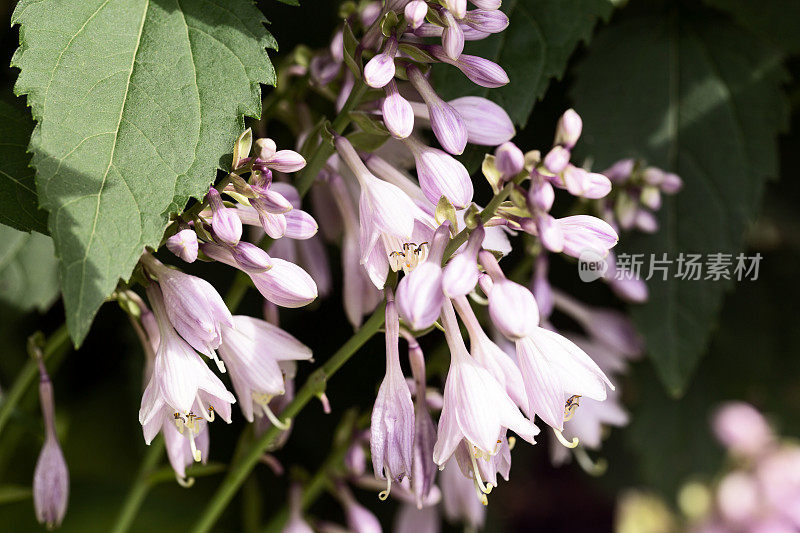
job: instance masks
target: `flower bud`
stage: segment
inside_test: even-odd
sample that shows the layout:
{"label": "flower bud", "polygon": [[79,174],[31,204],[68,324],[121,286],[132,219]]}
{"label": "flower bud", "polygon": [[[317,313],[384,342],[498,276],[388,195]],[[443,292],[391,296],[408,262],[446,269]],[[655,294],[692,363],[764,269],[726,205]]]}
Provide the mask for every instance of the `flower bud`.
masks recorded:
{"label": "flower bud", "polygon": [[525,337],[537,328],[539,324],[538,306],[532,293],[525,287],[507,279],[503,274],[496,260],[492,254],[483,250],[479,255],[479,259],[490,277],[493,283],[488,294],[490,318],[499,331],[509,339],[514,340]]}
{"label": "flower bud", "polygon": [[655,211],[659,210],[661,206],[661,193],[660,189],[654,186],[646,186],[642,188],[639,199],[642,204],[648,208]]}
{"label": "flower bud", "polygon": [[431,122],[431,127],[438,141],[447,152],[457,155],[463,153],[468,138],[466,124],[458,112],[451,106],[440,98],[430,85],[428,81],[418,68],[414,66],[407,66],[407,72],[410,80],[415,89],[419,92],[426,104]]}
{"label": "flower bud", "polygon": [[423,145],[411,136],[403,140],[414,156],[419,182],[425,197],[433,204],[438,204],[440,198],[444,196],[458,209],[464,208],[471,202],[474,191],[472,181],[465,167],[457,160],[443,151]]}
{"label": "flower bud", "polygon": [[495,166],[502,174],[504,178],[509,179],[517,175],[523,170],[524,164],[524,154],[516,145],[511,142],[505,142],[495,150]]}
{"label": "flower bud", "polygon": [[546,169],[553,174],[559,174],[564,171],[569,163],[571,155],[570,151],[562,146],[558,145],[552,148],[545,157],[543,162]]}
{"label": "flower bud", "polygon": [[469,26],[478,31],[492,34],[504,31],[509,26],[509,20],[505,13],[497,9],[489,10],[478,9],[467,12],[464,18],[464,22]]}
{"label": "flower bud", "polygon": [[394,80],[390,80],[384,88],[386,96],[382,104],[382,111],[384,123],[392,136],[400,139],[408,137],[413,132],[414,120],[414,113],[411,104],[398,92],[396,84]]}
{"label": "flower bud", "polygon": [[470,293],[477,285],[480,272],[477,263],[477,256],[484,238],[485,232],[482,226],[477,226],[470,234],[468,242],[464,250],[454,256],[444,268],[442,279],[442,286],[444,294],[449,298],[456,298]]}
{"label": "flower bud", "polygon": [[412,29],[417,29],[424,22],[427,15],[428,7],[426,2],[422,0],[413,0],[407,4],[404,12],[407,23],[408,22]]}
{"label": "flower bud", "polygon": [[535,222],[539,238],[543,246],[550,251],[555,253],[559,253],[564,250],[565,239],[564,235],[559,225],[553,217],[548,214],[541,214],[536,217]]}
{"label": "flower bud", "polygon": [[272,169],[280,172],[289,173],[298,171],[305,167],[306,162],[302,155],[292,150],[278,150],[267,162],[267,166]]}
{"label": "flower bud", "polygon": [[621,299],[629,303],[643,303],[647,301],[649,295],[647,285],[639,276],[629,272],[619,273],[616,264],[616,258],[612,251],[606,257],[606,261],[608,268],[604,276],[605,281],[608,283],[614,293]]}
{"label": "flower bud", "polygon": [[469,79],[474,83],[480,86],[488,88],[496,88],[501,87],[509,83],[509,79],[507,73],[497,64],[487,59],[477,56],[465,54],[461,54],[457,60],[451,59],[444,51],[441,46],[436,45],[432,45],[425,48],[438,60],[450,64],[456,67]]}
{"label": "flower bud", "polygon": [[656,233],[659,227],[658,220],[652,212],[643,209],[639,209],[636,214],[635,223],[636,228],[645,233]]}
{"label": "flower bud", "polygon": [[527,197],[527,202],[530,210],[539,209],[548,213],[553,204],[555,194],[552,186],[549,182],[542,179],[539,175],[534,173],[532,177],[532,182]]}
{"label": "flower bud", "polygon": [[665,173],[662,181],[660,185],[661,190],[667,194],[674,194],[678,192],[682,189],[683,185],[682,179],[677,175],[673,173]]}
{"label": "flower bud", "polygon": [[268,161],[275,155],[277,151],[277,147],[275,141],[270,138],[258,138],[255,143],[258,150],[258,158],[264,161]]}
{"label": "flower bud", "polygon": [[241,269],[248,272],[263,272],[271,268],[271,259],[267,252],[259,247],[244,241],[240,241],[237,246],[233,247],[231,251],[233,258]]}
{"label": "flower bud", "polygon": [[618,242],[618,235],[610,225],[597,217],[586,215],[576,215],[562,218],[556,221],[563,234],[564,240],[563,252],[573,257],[578,257],[587,250],[592,250],[603,255]]}
{"label": "flower bud", "polygon": [[572,109],[568,109],[560,118],[558,122],[554,144],[561,145],[570,150],[574,147],[582,132],[582,118]]}
{"label": "flower bud", "polygon": [[319,227],[315,219],[308,213],[299,209],[295,209],[285,214],[284,218],[286,222],[286,228],[283,236],[291,239],[304,240],[309,239],[317,233]]}
{"label": "flower bud", "polygon": [[260,197],[251,202],[251,204],[258,203],[258,210],[271,214],[283,214],[293,210],[293,205],[283,195],[276,191],[271,189],[264,189],[257,187],[252,187]]}
{"label": "flower bud", "polygon": [[469,143],[488,146],[496,146],[510,140],[515,134],[514,125],[505,110],[497,104],[485,98],[474,96],[465,96],[448,102],[459,114],[465,122]]}
{"label": "flower bud", "polygon": [[457,60],[463,51],[465,42],[465,38],[464,33],[461,27],[450,12],[446,10],[441,10],[446,25],[442,35],[442,44],[444,51],[450,59]]}
{"label": "flower bud", "polygon": [[764,453],[776,440],[773,432],[766,420],[753,406],[744,402],[728,402],[716,410],[712,419],[712,428],[718,441],[735,454],[744,457],[754,458]]}
{"label": "flower bud", "polygon": [[442,291],[442,268],[433,261],[428,260],[401,279],[397,289],[397,304],[399,313],[408,324],[415,330],[422,330],[432,325],[439,316],[444,299]]}
{"label": "flower bud", "polygon": [[212,187],[209,192],[207,197],[211,207],[213,216],[211,225],[215,235],[221,242],[232,246],[237,244],[241,238],[242,232],[242,223],[235,210],[224,206],[219,193],[216,189]]}
{"label": "flower bud", "polygon": [[186,228],[178,232],[167,239],[166,246],[172,253],[188,263],[192,263],[197,259],[198,251],[198,241],[196,233],[191,229]]}
{"label": "flower bud", "polygon": [[395,75],[395,66],[394,59],[397,49],[397,40],[392,36],[387,42],[382,53],[376,55],[368,62],[364,68],[364,80],[370,87],[377,88],[381,88],[390,82]]}
{"label": "flower bud", "polygon": [[479,9],[490,10],[496,10],[501,7],[502,1],[500,0],[471,0],[469,1]]}
{"label": "flower bud", "polygon": [[625,183],[630,177],[635,166],[635,160],[630,158],[618,161],[601,173],[605,175],[614,183],[621,184]]}
{"label": "flower bud", "polygon": [[462,19],[465,17],[466,11],[466,0],[444,0],[443,5],[444,3],[445,8],[451,12],[455,17],[455,18]]}
{"label": "flower bud", "polygon": [[540,254],[536,261],[536,266],[531,289],[539,308],[540,316],[546,321],[552,313],[554,304],[553,301],[553,291],[548,279],[549,261],[546,254]]}
{"label": "flower bud", "polygon": [[313,278],[301,268],[293,263],[272,257],[272,268],[264,272],[254,274],[246,272],[250,276],[259,292],[268,300],[280,306],[290,308],[302,307],[312,302],[318,295],[318,290]]}

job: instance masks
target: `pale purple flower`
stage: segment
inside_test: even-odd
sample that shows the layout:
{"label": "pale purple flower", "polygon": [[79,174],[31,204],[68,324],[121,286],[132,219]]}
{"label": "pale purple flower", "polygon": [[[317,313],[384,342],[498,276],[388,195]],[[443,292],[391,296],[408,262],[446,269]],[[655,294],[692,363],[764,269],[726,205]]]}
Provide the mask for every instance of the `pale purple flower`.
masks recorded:
{"label": "pale purple flower", "polygon": [[451,355],[451,362],[444,390],[444,402],[439,422],[438,437],[434,450],[434,462],[443,467],[463,441],[467,443],[477,492],[486,494],[490,491],[483,485],[476,459],[487,460],[499,451],[498,444],[508,428],[527,441],[534,443],[534,438],[539,432],[538,428],[522,415],[502,386],[489,371],[479,364],[468,354],[463,342],[452,306],[446,301],[442,315],[442,321]]}
{"label": "pale purple flower", "polygon": [[358,156],[350,143],[343,137],[336,137],[335,143],[340,157],[356,176],[361,187],[361,195],[359,204],[361,261],[376,287],[382,290],[390,265],[395,271],[400,269],[402,264],[398,257],[410,262],[409,267],[416,266],[420,254],[424,254],[426,249],[421,243],[430,241],[431,230],[427,223],[428,216],[418,208],[408,196],[396,186],[372,175]]}
{"label": "pale purple flower", "polygon": [[568,164],[561,174],[561,180],[556,182],[556,184],[568,190],[572,195],[591,199],[598,199],[607,196],[611,189],[611,182],[604,174],[589,172],[581,168]]}
{"label": "pale purple flower", "polygon": [[546,323],[552,313],[554,305],[552,287],[548,280],[549,260],[547,254],[540,254],[537,258],[531,289],[537,303],[541,320]]}
{"label": "pale purple flower", "polygon": [[[178,483],[183,486],[188,487],[193,484],[193,479],[186,479],[186,468],[195,462],[195,458],[190,440],[178,430],[173,420],[168,417],[163,417],[161,429],[164,439],[168,460],[175,473]],[[209,428],[206,423],[202,423],[198,432],[194,439],[194,445],[201,458],[201,463],[206,464],[208,459],[210,444]]]}
{"label": "pale purple flower", "polygon": [[516,341],[517,362],[521,371],[530,407],[526,411],[529,417],[538,416],[555,430],[561,441],[564,421],[568,416],[568,400],[573,396],[584,396],[600,401],[606,399],[606,385],[613,390],[613,386],[602,371],[587,354],[566,338],[556,333],[543,328],[536,328],[530,335]]}
{"label": "pale purple flower", "polygon": [[450,12],[458,19],[464,19],[466,12],[466,0],[444,0],[443,3],[444,7]]}
{"label": "pale purple flower", "polygon": [[486,233],[483,226],[478,226],[470,233],[468,241],[463,250],[452,257],[443,270],[442,279],[442,290],[447,297],[454,298],[468,294],[474,289],[478,282],[479,272],[477,257],[485,238]]}
{"label": "pale purple flower", "polygon": [[245,241],[242,241],[235,246],[228,249],[241,270],[248,272],[264,272],[272,267],[272,262],[270,256],[261,248]]}
{"label": "pale purple flower", "polygon": [[408,324],[415,330],[422,330],[432,325],[439,316],[444,299],[444,295],[442,291],[442,273],[441,262],[444,249],[449,241],[449,224],[445,223],[437,229],[434,234],[427,260],[402,278],[397,288],[397,305],[399,313]]}
{"label": "pale purple flower", "polygon": [[431,45],[424,48],[429,52],[438,60],[455,66],[469,79],[474,83],[480,86],[488,88],[494,88],[501,87],[509,83],[509,79],[507,73],[497,64],[487,59],[476,56],[465,54],[461,54],[457,60],[451,59],[444,51],[441,46],[435,45]]}
{"label": "pale purple flower", "polygon": [[272,139],[264,138],[256,140],[256,147],[259,151],[258,159],[260,159],[262,164],[268,168],[285,173],[295,172],[305,167],[306,162],[302,155],[292,150],[277,150],[275,143]]}
{"label": "pale purple flower", "polygon": [[45,432],[44,445],[39,455],[34,472],[33,483],[33,499],[36,516],[39,522],[46,525],[48,529],[59,527],[65,516],[69,495],[69,471],[58,440],[55,423],[55,411],[53,386],[44,364],[41,358],[37,358],[40,376],[39,387],[39,397]]}
{"label": "pale purple flower", "polygon": [[486,509],[481,500],[476,496],[473,481],[463,475],[454,457],[446,465],[441,474],[441,485],[443,508],[445,516],[450,522],[464,522],[466,526],[476,531],[482,528],[485,520]]}
{"label": "pale purple flower", "polygon": [[[268,300],[281,307],[294,308],[305,306],[318,297],[317,287],[312,277],[300,267],[290,262],[276,258],[271,258],[272,267],[268,270],[260,272],[242,269],[251,279],[259,292]],[[213,259],[237,268],[241,268],[229,250],[213,243],[204,243],[201,247],[204,253]]]}
{"label": "pale purple flower", "polygon": [[493,323],[502,334],[512,340],[524,337],[531,333],[539,324],[538,306],[532,293],[525,287],[507,279],[502,272],[496,260],[492,254],[483,250],[479,255],[479,260],[491,278],[492,283],[488,295],[490,316]]}
{"label": "pale purple flower", "polygon": [[404,11],[406,21],[408,22],[412,29],[416,29],[424,22],[427,15],[428,9],[427,3],[422,0],[413,0],[405,6]]}
{"label": "pale purple flower", "polygon": [[715,410],[712,420],[712,428],[717,439],[721,443],[734,454],[745,457],[755,458],[769,450],[775,444],[775,436],[766,419],[750,404],[743,402],[728,402]]}
{"label": "pale purple flower", "polygon": [[446,151],[452,154],[462,154],[466,145],[468,136],[465,122],[455,108],[440,98],[436,93],[420,70],[416,66],[408,65],[406,71],[412,84],[422,97],[427,107],[433,131],[438,141]]}
{"label": "pale purple flower", "polygon": [[581,135],[582,129],[582,118],[572,109],[568,109],[560,118],[557,124],[555,139],[554,144],[561,145],[568,149],[572,149]]}
{"label": "pale purple flower", "polygon": [[777,518],[781,518],[789,522],[796,528],[800,528],[800,446],[789,444],[783,446],[763,459],[758,463],[756,473],[765,503],[772,515]]}
{"label": "pale purple flower", "polygon": [[554,202],[555,196],[554,190],[550,182],[543,179],[539,173],[534,171],[531,178],[531,185],[528,192],[527,199],[527,203],[532,211],[537,209],[542,211],[549,212]]}
{"label": "pale purple flower", "polygon": [[142,263],[149,272],[155,275],[163,295],[167,315],[174,328],[194,349],[217,361],[214,351],[222,341],[222,326],[232,326],[231,315],[221,297],[211,284],[204,280],[167,267],[151,255],[146,253],[141,258]]}
{"label": "pale purple flower", "polygon": [[302,496],[301,487],[297,484],[293,484],[289,490],[289,518],[280,533],[314,533],[313,528],[303,519],[302,512]]}
{"label": "pale purple flower", "polygon": [[197,258],[199,245],[196,233],[192,229],[186,228],[179,231],[167,239],[166,246],[172,253],[188,263],[194,262]]}
{"label": "pale purple flower", "polygon": [[535,222],[537,233],[542,244],[547,250],[555,253],[559,253],[563,251],[566,243],[566,238],[560,224],[550,215],[546,213],[540,213],[535,216]]}
{"label": "pale purple flower", "polygon": [[493,34],[502,32],[509,26],[509,20],[506,14],[497,9],[478,9],[476,10],[468,11],[463,18],[465,23],[476,30],[481,32]]}
{"label": "pale purple flower", "polygon": [[717,490],[716,501],[718,510],[723,519],[733,525],[744,526],[756,517],[759,511],[759,493],[757,481],[751,474],[740,471],[735,471],[726,475],[721,481]]}
{"label": "pale purple flower", "polygon": [[674,194],[678,192],[682,189],[683,185],[682,179],[676,174],[668,172],[664,174],[663,179],[659,186],[662,191],[667,194]]}
{"label": "pale purple flower", "polygon": [[384,88],[386,95],[382,104],[382,114],[384,122],[391,135],[400,139],[407,137],[412,133],[414,124],[414,113],[411,104],[398,92],[395,80],[390,80]]}
{"label": "pale purple flower", "polygon": [[187,342],[177,335],[167,317],[164,300],[158,287],[154,284],[146,289],[159,329],[160,340],[155,358],[152,375],[144,392],[139,413],[139,421],[142,426],[145,440],[148,444],[162,428],[165,420],[172,420],[180,432],[189,439],[194,459],[200,462],[201,454],[196,445],[195,440],[207,421],[213,421],[217,413],[229,424],[231,419],[231,406],[236,400],[220,380],[208,367]]}
{"label": "pale purple flower", "polygon": [[575,215],[555,220],[562,233],[564,241],[563,252],[574,257],[579,257],[582,253],[590,250],[603,255],[618,242],[618,235],[610,225],[601,219],[590,215]]}
{"label": "pale purple flower", "polygon": [[658,221],[654,214],[649,211],[643,209],[639,209],[636,214],[634,223],[637,229],[645,233],[655,233],[658,231],[659,227]]}
{"label": "pale purple flower", "polygon": [[622,427],[628,424],[629,416],[622,405],[618,391],[609,388],[605,401],[599,401],[589,398],[580,398],[573,415],[569,421],[565,422],[563,434],[567,440],[578,439],[582,446],[588,449],[597,450],[601,447],[605,429],[609,426]]}
{"label": "pale purple flower", "polygon": [[207,196],[213,215],[211,225],[215,235],[220,241],[226,244],[233,245],[237,244],[241,238],[242,232],[242,224],[234,209],[225,207],[218,191],[212,187]]}
{"label": "pale purple flower", "polygon": [[605,175],[615,184],[623,184],[629,179],[636,165],[636,161],[631,158],[627,158],[618,161],[610,167],[602,172]]}
{"label": "pale purple flower", "polygon": [[254,416],[266,416],[278,427],[283,423],[276,423],[276,418],[268,406],[273,397],[281,395],[285,392],[284,385],[284,375],[278,363],[284,361],[309,360],[312,356],[311,350],[285,331],[265,321],[248,316],[238,315],[233,317],[234,327],[224,329],[224,339],[219,349],[220,354],[227,366],[242,411],[246,419],[252,423]]}
{"label": "pale purple flower", "polygon": [[358,503],[350,491],[342,482],[336,486],[336,494],[344,507],[346,520],[349,531],[353,533],[382,533],[382,529],[379,521],[376,516],[363,506]]}
{"label": "pale purple flower", "polygon": [[495,166],[500,173],[507,179],[514,177],[522,171],[524,166],[524,154],[516,145],[511,142],[505,142],[495,150]]}
{"label": "pale purple flower", "polygon": [[465,38],[464,33],[460,25],[450,11],[446,9],[442,9],[439,11],[444,21],[445,25],[442,35],[442,47],[449,58],[453,60],[457,60],[463,51],[465,42]]}
{"label": "pale purple flower", "polygon": [[647,301],[649,294],[647,286],[640,276],[632,272],[625,271],[620,272],[617,267],[615,254],[610,250],[605,260],[608,268],[604,275],[604,279],[609,285],[617,297],[629,303],[643,303]]}
{"label": "pale purple flower", "polygon": [[459,114],[465,122],[469,142],[473,144],[492,146],[496,146],[510,140],[515,134],[514,125],[507,113],[501,106],[485,98],[474,96],[465,96],[448,102]]}
{"label": "pale purple flower", "polygon": [[486,10],[498,10],[501,6],[501,0],[470,0],[470,2],[478,8]]}
{"label": "pale purple flower", "polygon": [[655,212],[661,208],[662,203],[661,190],[654,186],[646,186],[642,188],[639,198],[641,204]]}
{"label": "pale purple flower", "polygon": [[409,345],[408,355],[414,379],[412,383],[415,389],[411,392],[415,395],[415,417],[413,458],[410,484],[414,502],[419,509],[435,496],[434,492],[435,488],[434,483],[436,477],[437,469],[432,457],[436,439],[436,428],[433,422],[429,409],[424,355],[416,340],[412,337],[407,337]]}
{"label": "pale purple flower", "polygon": [[556,145],[548,152],[543,161],[545,167],[550,173],[559,174],[564,171],[569,163],[571,155],[570,151],[562,146]]}
{"label": "pale purple flower", "polygon": [[470,340],[470,354],[478,363],[491,373],[496,380],[504,389],[517,406],[527,410],[528,402],[522,377],[519,369],[512,359],[498,346],[490,339],[481,326],[465,296],[461,296],[453,300],[453,304],[467,329]]}
{"label": "pale purple flower", "polygon": [[395,74],[395,68],[394,57],[397,51],[397,41],[395,37],[390,37],[387,41],[381,53],[376,55],[368,61],[364,68],[364,80],[370,87],[377,88],[382,88],[392,80]]}
{"label": "pale purple flower", "polygon": [[443,195],[458,209],[464,208],[471,202],[474,191],[472,181],[464,165],[445,152],[425,145],[412,137],[403,140],[414,156],[419,181],[423,192],[430,202],[435,205]]}
{"label": "pale purple flower", "polygon": [[414,408],[409,389],[402,372],[399,356],[399,320],[394,302],[389,298],[385,311],[386,373],[378,392],[371,416],[370,437],[370,446],[374,473],[377,478],[387,479],[387,490],[380,495],[382,500],[388,496],[392,482],[398,482],[412,473],[414,431]]}

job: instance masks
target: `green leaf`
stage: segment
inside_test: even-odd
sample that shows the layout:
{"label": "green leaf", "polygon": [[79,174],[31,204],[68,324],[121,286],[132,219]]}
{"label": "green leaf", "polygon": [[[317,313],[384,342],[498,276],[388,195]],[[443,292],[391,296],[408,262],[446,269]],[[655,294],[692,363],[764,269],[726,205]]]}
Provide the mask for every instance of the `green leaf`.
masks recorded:
{"label": "green leaf", "polygon": [[260,113],[260,83],[274,84],[275,73],[264,48],[277,46],[263,25],[266,21],[250,0],[22,0],[17,6],[11,21],[20,25],[20,44],[12,63],[21,69],[15,92],[26,95],[38,123],[30,141],[41,205],[50,212],[48,226],[55,243],[69,331],[77,346],[84,338],[99,306],[120,280],[129,277],[144,247],[157,245],[171,213],[183,208],[190,197],[201,198],[214,178],[223,154],[229,154],[243,127],[243,115],[257,117]]}
{"label": "green leaf", "polygon": [[[639,239],[622,238],[627,251],[663,254],[675,262],[680,253],[735,253],[741,251],[743,231],[757,213],[766,179],[777,175],[777,136],[787,123],[787,107],[780,86],[785,76],[779,57],[720,16],[706,11],[685,12],[674,10],[666,16],[661,12],[626,19],[598,33],[589,54],[577,69],[573,95],[577,110],[584,118],[584,135],[578,148],[594,157],[596,168],[603,168],[625,156],[642,157],[650,163],[674,171],[684,179],[685,187],[676,197],[667,199],[659,214],[661,229],[659,233]],[[650,302],[632,309],[634,319],[647,340],[648,351],[664,383],[673,395],[683,392],[698,361],[706,348],[729,282],[668,280],[664,283],[658,277],[649,283]]]}
{"label": "green leaf", "polygon": [[34,125],[30,112],[9,91],[0,97],[0,157],[0,223],[25,231],[32,230],[47,234],[47,213],[39,208],[34,177],[34,171],[29,165],[31,157],[26,151]]}
{"label": "green leaf", "polygon": [[756,3],[752,0],[705,0],[707,4],[730,13],[740,25],[781,50],[795,54],[800,54],[800,27],[798,23],[800,19],[800,3],[795,0],[760,0]]}
{"label": "green leaf", "polygon": [[57,266],[52,239],[44,235],[19,231],[9,227],[0,225],[0,301],[22,311],[27,311],[35,308],[44,312],[53,304],[59,293]]}
{"label": "green leaf", "polygon": [[598,20],[606,20],[614,9],[611,0],[505,0],[501,9],[508,15],[510,23],[504,32],[479,41],[466,43],[465,53],[484,57],[497,63],[505,69],[511,81],[508,85],[497,89],[488,89],[474,85],[454,67],[447,65],[436,65],[433,69],[435,87],[443,98],[450,99],[470,94],[489,98],[505,108],[516,125],[525,126],[535,102],[543,97],[552,78],[560,78],[565,70],[568,59],[581,41],[588,41]]}

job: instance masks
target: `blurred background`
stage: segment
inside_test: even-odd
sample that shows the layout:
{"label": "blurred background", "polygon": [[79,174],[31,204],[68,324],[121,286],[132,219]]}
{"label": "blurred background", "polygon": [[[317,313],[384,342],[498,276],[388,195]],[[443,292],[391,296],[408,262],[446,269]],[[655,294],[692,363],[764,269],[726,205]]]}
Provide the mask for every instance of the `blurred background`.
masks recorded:
{"label": "blurred background", "polygon": [[[648,356],[634,364],[621,384],[630,425],[611,429],[601,451],[592,455],[609,463],[604,476],[590,476],[573,461],[558,468],[551,464],[547,441],[515,447],[510,482],[503,482],[490,495],[486,531],[677,531],[698,504],[685,487],[716,483],[730,460],[710,432],[710,414],[722,401],[743,399],[763,411],[781,436],[800,438],[800,287],[796,277],[800,271],[800,162],[800,82],[800,15],[796,1],[719,0],[675,2],[633,1],[617,8],[571,56],[562,78],[551,82],[514,142],[524,150],[550,147],[557,117],[572,106],[585,118],[585,134],[577,148],[600,170],[621,157],[636,156],[680,174],[687,186],[661,210],[662,233],[621,241],[625,249],[659,253],[737,251],[762,255],[758,279],[726,283],[651,284],[651,303],[628,307],[648,344]],[[137,418],[144,356],[124,313],[112,303],[103,307],[82,349],[54,355],[53,375],[61,440],[71,475],[70,507],[61,530],[85,533],[109,531],[146,450]],[[227,510],[215,531],[243,531],[270,518],[285,502],[286,476],[311,476],[328,455],[338,421],[349,410],[368,413],[384,369],[383,341],[378,335],[328,385],[332,413],[326,416],[317,402],[304,410],[285,447],[275,454],[289,473],[279,477],[262,465]],[[0,531],[39,531],[27,492],[43,438],[37,397],[31,389],[0,436]],[[259,3],[281,48],[273,57],[276,64],[299,44],[326,47],[337,22],[337,2],[302,0],[298,8],[267,0]],[[149,493],[132,530],[181,531],[188,528],[221,479],[221,474],[200,477],[191,489],[183,489],[168,475]],[[64,320],[60,303],[37,310],[19,310],[0,302],[0,386],[5,391],[27,359],[24,342],[33,331],[53,332]],[[340,308],[341,294],[335,292],[302,311],[282,311],[281,324],[313,349],[318,364],[353,333]],[[550,265],[553,284],[594,304],[625,309],[604,284],[582,284],[573,263],[559,260]],[[212,424],[211,461],[228,462],[244,423],[237,415],[232,425]],[[18,31],[9,24],[13,1],[0,12],[0,52],[6,66],[18,42]],[[355,496],[389,525],[397,503],[380,503],[373,492],[357,491]],[[342,522],[342,511],[328,494],[311,507],[311,515]],[[203,264],[196,269],[222,291],[231,283],[230,270]],[[536,11],[539,1],[505,1],[513,19]],[[260,316],[259,294],[250,290],[240,312]],[[1,89],[8,94],[18,71],[4,68]],[[333,280],[341,279],[337,248],[330,247]],[[425,353],[435,354],[439,340],[430,335]],[[315,365],[300,365],[299,384]],[[476,185],[476,194],[489,195],[488,187]],[[520,48],[518,55],[541,53]],[[440,84],[442,93],[457,90]]]}

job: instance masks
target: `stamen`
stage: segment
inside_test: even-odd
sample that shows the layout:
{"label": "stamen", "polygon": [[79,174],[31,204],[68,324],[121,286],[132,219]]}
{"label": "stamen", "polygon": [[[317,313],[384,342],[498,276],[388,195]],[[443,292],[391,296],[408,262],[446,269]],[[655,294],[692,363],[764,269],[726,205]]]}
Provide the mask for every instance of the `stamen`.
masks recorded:
{"label": "stamen", "polygon": [[200,462],[202,457],[201,456],[201,451],[196,447],[195,438],[194,432],[191,431],[189,432],[190,448],[195,462]]}
{"label": "stamen", "polygon": [[214,422],[215,416],[213,406],[209,405],[209,409],[207,411],[198,394],[196,398],[203,418],[209,422]]}
{"label": "stamen", "polygon": [[473,482],[476,493],[478,498],[482,505],[487,506],[488,504],[488,499],[486,495],[482,490],[476,479],[473,476]]}
{"label": "stamen", "polygon": [[288,430],[291,426],[291,418],[287,418],[285,422],[280,421],[274,413],[272,412],[267,403],[261,403],[262,408],[265,414],[272,424],[281,430]]}
{"label": "stamen", "polygon": [[552,428],[559,442],[564,446],[571,449],[576,447],[580,440],[576,437],[572,438],[572,442],[566,440],[561,431],[555,428]]}
{"label": "stamen", "polygon": [[480,474],[474,453],[470,455],[473,469],[473,478],[475,482],[477,488],[479,488],[481,492],[485,494],[489,494],[492,489],[492,485],[485,485],[482,480]]}
{"label": "stamen", "polygon": [[508,437],[508,441],[509,451],[512,451],[514,448],[516,444],[517,439],[513,436],[509,436],[511,437]]}
{"label": "stamen", "polygon": [[580,395],[574,395],[567,399],[565,404],[564,421],[568,421],[572,419],[579,405]]}
{"label": "stamen", "polygon": [[220,359],[219,358],[216,352],[212,350],[211,352],[212,354],[212,358],[216,364],[218,369],[221,373],[226,373],[226,368],[224,362]]}
{"label": "stamen", "polygon": [[387,476],[387,488],[383,491],[380,492],[378,496],[381,501],[385,501],[389,496],[391,491],[392,480],[390,476]]}
{"label": "stamen", "polygon": [[189,488],[193,486],[195,482],[195,478],[193,477],[187,478],[183,478],[179,477],[177,474],[175,475],[177,483],[182,487],[185,488]]}
{"label": "stamen", "polygon": [[580,467],[588,474],[594,476],[600,476],[604,474],[608,467],[608,462],[603,458],[601,458],[595,462],[591,458],[583,447],[573,449],[573,453]]}

